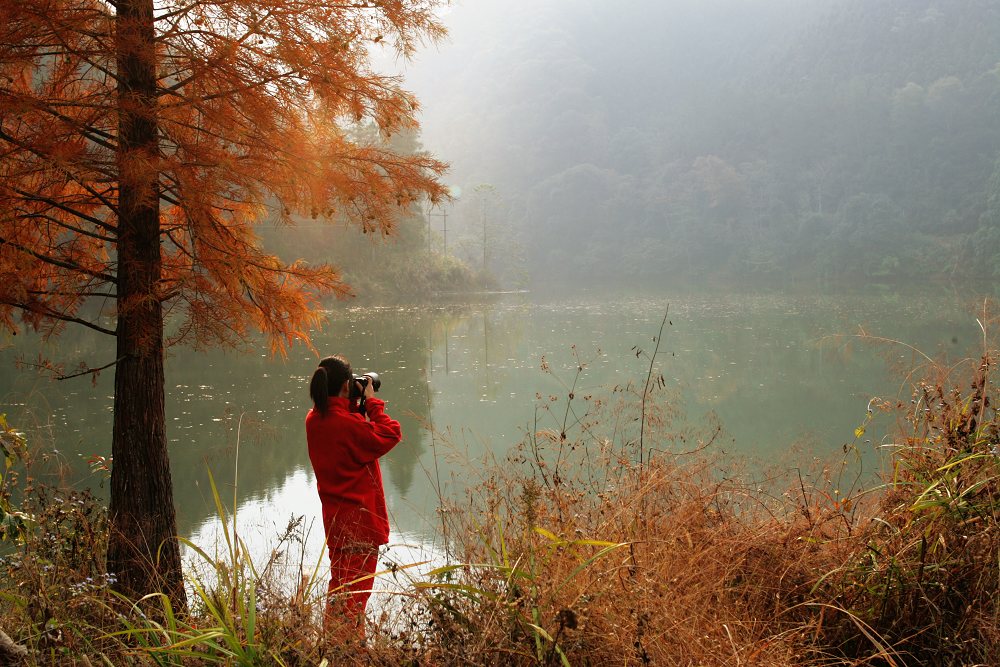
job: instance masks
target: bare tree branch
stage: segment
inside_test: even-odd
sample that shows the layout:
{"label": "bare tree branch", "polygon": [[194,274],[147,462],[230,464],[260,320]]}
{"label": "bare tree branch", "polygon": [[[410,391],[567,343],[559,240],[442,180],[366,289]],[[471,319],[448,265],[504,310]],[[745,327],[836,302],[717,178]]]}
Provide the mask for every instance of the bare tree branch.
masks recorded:
{"label": "bare tree branch", "polygon": [[90,374],[94,374],[116,365],[127,357],[127,355],[123,355],[111,362],[102,366],[94,368],[87,368],[78,372],[67,375],[59,375],[54,378],[58,381],[66,380]]}

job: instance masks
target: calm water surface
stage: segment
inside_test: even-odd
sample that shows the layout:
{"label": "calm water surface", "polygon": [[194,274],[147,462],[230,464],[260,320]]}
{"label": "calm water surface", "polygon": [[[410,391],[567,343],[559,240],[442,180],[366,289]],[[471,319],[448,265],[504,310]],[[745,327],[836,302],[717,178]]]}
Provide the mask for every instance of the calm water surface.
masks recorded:
{"label": "calm water surface", "polygon": [[[963,355],[975,350],[981,336],[973,304],[945,295],[858,294],[849,296],[669,295],[580,297],[571,300],[516,296],[487,304],[337,310],[314,342],[322,354],[345,353],[358,371],[379,371],[389,413],[403,423],[404,440],[384,461],[383,469],[396,545],[432,544],[436,533],[437,486],[450,495],[476,480],[477,462],[490,452],[499,459],[536,426],[557,427],[543,407],[553,395],[564,401],[581,360],[586,367],[577,382],[576,395],[606,395],[612,387],[644,380],[649,361],[632,348],[649,351],[669,302],[669,320],[656,361],[669,387],[660,395],[691,424],[715,416],[725,429],[712,447],[772,462],[797,449],[799,458],[830,457],[851,440],[872,396],[909,398],[893,365],[910,366],[914,355],[902,346],[865,344],[851,335],[863,332],[905,341],[931,354]],[[229,506],[236,497],[241,535],[257,553],[266,553],[292,516],[301,516],[309,532],[306,561],[321,553],[320,508],[305,446],[303,420],[309,406],[307,384],[317,358],[299,347],[285,360],[271,358],[263,347],[243,353],[175,350],[167,361],[167,417],[180,533],[203,545],[213,541],[219,528],[206,472],[211,469]],[[28,368],[15,368],[15,359],[33,360],[41,353],[71,365],[83,359],[99,366],[113,354],[107,341],[71,330],[54,345],[43,346],[26,335],[13,339],[0,352],[0,407],[76,485],[102,489],[102,477],[88,470],[87,457],[109,454],[112,375],[54,383]],[[398,545],[396,555],[403,560],[416,556]]]}

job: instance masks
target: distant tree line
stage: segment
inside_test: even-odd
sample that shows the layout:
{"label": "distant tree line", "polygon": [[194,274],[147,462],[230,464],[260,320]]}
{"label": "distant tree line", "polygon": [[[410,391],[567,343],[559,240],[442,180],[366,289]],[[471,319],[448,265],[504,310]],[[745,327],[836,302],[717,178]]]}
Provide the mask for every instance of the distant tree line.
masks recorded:
{"label": "distant tree line", "polygon": [[[294,226],[287,226],[274,217],[263,220],[261,235],[266,247],[288,261],[303,260],[311,264],[333,264],[341,270],[353,296],[366,303],[410,301],[497,288],[497,271],[483,266],[478,255],[470,255],[470,233],[476,245],[481,242],[479,200],[474,192],[465,197],[456,192],[456,197],[433,205],[427,200],[410,204],[391,230],[373,230],[366,234],[357,234],[349,219],[342,214],[330,216],[318,211],[312,216],[293,216]],[[353,127],[349,136],[360,145],[369,146],[418,159],[428,157],[416,130],[404,131],[386,139],[371,123]],[[500,243],[492,238],[500,235],[490,226],[490,250]]]}
{"label": "distant tree line", "polygon": [[452,58],[467,64],[442,73],[457,126],[475,121],[475,137],[447,138],[441,149],[457,176],[489,181],[520,203],[516,219],[536,278],[548,273],[568,280],[676,276],[698,279],[816,275],[823,279],[997,278],[1000,268],[1000,2],[985,0],[955,3],[940,0],[818,1],[626,3],[620,6],[588,0],[555,0],[519,9],[517,27],[487,13],[456,17],[455,40],[477,20],[500,26],[475,46],[456,45]]}

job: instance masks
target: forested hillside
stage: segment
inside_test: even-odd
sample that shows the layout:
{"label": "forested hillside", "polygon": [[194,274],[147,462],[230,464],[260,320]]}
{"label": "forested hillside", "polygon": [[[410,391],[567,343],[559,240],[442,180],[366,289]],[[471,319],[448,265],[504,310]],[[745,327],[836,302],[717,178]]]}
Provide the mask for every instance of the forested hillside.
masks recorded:
{"label": "forested hillside", "polygon": [[[996,278],[1000,273],[1000,7],[996,0],[955,3],[940,0],[696,1],[606,3],[593,0],[548,0],[541,2],[465,3],[447,17],[453,39],[408,72],[408,83],[424,100],[425,143],[431,151],[454,164],[450,178],[467,192],[478,183],[490,183],[504,200],[508,234],[522,237],[533,278],[576,280],[670,276],[702,281],[740,276],[814,275],[821,279]],[[457,202],[455,223],[474,233],[476,219]]]}

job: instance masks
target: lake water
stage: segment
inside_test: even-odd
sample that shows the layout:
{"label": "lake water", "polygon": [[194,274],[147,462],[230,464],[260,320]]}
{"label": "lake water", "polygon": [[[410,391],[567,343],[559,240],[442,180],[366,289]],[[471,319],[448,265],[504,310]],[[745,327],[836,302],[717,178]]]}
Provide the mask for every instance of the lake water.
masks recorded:
{"label": "lake water", "polygon": [[[650,361],[632,348],[652,353],[658,328],[669,305],[669,318],[655,362],[668,387],[656,395],[690,425],[715,417],[724,428],[712,447],[766,461],[833,457],[853,436],[872,396],[910,398],[894,365],[911,366],[917,359],[907,347],[861,341],[859,331],[905,342],[933,356],[974,354],[983,335],[976,321],[976,301],[945,293],[913,295],[861,291],[850,295],[794,296],[781,295],[593,294],[566,299],[512,294],[485,303],[441,306],[337,309],[314,341],[321,354],[344,353],[358,371],[379,371],[388,412],[403,424],[404,441],[384,459],[383,472],[396,545],[429,546],[436,538],[438,491],[453,496],[476,479],[476,462],[489,453],[499,459],[531,429],[560,427],[561,410],[545,410],[544,405],[564,404],[581,362],[586,366],[576,381],[575,396],[605,396],[615,387],[644,382]],[[173,350],[167,362],[167,420],[180,533],[201,545],[213,542],[219,526],[206,472],[211,469],[229,506],[236,497],[241,535],[257,553],[266,553],[292,516],[302,516],[309,531],[306,561],[321,555],[320,509],[304,441],[303,420],[309,405],[307,384],[317,360],[306,348],[295,348],[286,360],[271,358],[264,348],[242,352]],[[113,355],[110,341],[72,329],[54,344],[42,346],[28,335],[10,339],[0,353],[0,408],[62,471],[72,484],[102,489],[102,476],[88,471],[87,457],[110,454],[112,376],[108,370],[94,384],[87,378],[55,383],[15,360],[35,361],[39,352],[61,362],[103,364]],[[394,552],[400,560],[421,557],[399,546]],[[878,423],[869,432],[873,452],[880,432]]]}

